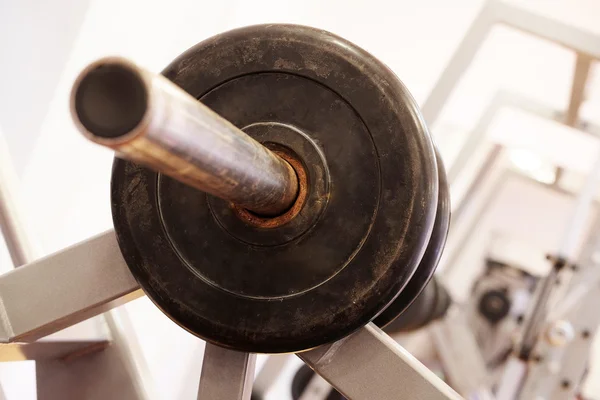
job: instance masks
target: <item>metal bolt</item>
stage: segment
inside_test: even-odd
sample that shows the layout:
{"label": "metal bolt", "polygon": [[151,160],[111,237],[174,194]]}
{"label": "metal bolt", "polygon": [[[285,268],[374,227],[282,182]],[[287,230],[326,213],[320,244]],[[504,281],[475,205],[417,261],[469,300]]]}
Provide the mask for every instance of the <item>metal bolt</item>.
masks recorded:
{"label": "metal bolt", "polygon": [[584,329],[581,334],[582,338],[584,339],[588,339],[591,335],[590,331],[586,329]]}
{"label": "metal bolt", "polygon": [[573,339],[575,335],[574,329],[572,325],[569,321],[562,320],[558,320],[550,324],[546,333],[547,340],[551,345],[560,347],[565,345]]}

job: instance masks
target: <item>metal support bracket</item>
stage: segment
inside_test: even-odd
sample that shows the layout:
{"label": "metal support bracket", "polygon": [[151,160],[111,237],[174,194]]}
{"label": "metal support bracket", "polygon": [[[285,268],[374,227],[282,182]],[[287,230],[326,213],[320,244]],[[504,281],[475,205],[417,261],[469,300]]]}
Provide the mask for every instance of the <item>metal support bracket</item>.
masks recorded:
{"label": "metal support bracket", "polygon": [[400,399],[457,400],[462,398],[438,377],[374,324],[370,323],[348,337],[329,345],[321,346],[315,349],[296,354],[305,362],[340,392],[349,399],[368,399],[389,400]]}
{"label": "metal support bracket", "polygon": [[11,271],[0,276],[0,342],[33,341],[113,308],[137,297],[142,294],[137,283],[129,271],[120,253],[114,232],[109,231],[105,233],[49,256]]}

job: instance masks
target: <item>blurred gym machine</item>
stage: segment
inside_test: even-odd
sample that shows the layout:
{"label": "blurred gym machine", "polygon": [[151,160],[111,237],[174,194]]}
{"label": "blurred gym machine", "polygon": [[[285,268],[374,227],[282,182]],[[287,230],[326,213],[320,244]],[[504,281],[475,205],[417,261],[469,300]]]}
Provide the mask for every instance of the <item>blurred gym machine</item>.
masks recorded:
{"label": "blurred gym machine", "polygon": [[514,346],[514,339],[519,333],[519,329],[523,324],[526,312],[529,306],[539,278],[529,273],[523,268],[505,263],[500,259],[487,258],[486,262],[485,271],[475,282],[467,308],[468,324],[474,332],[476,340],[481,351],[487,369],[492,376],[503,367]]}
{"label": "blurred gym machine", "polygon": [[[112,231],[38,261],[17,254],[26,243],[12,212],[6,205],[10,203],[4,195],[1,210],[3,233],[16,265],[28,264],[0,277],[0,292],[2,296],[2,324],[3,342],[18,343],[18,348],[35,347],[25,343],[40,345],[52,352],[58,347],[51,344],[47,346],[37,339],[107,310],[140,295],[139,284],[129,271],[139,254],[125,254],[128,262],[122,259],[123,239],[118,243]],[[303,360],[349,398],[458,398],[455,393],[392,341],[373,324],[369,323],[351,336],[298,354]],[[423,114],[429,124],[433,123],[452,90],[494,23],[504,23],[573,48],[579,53],[578,69],[586,73],[590,58],[598,58],[600,54],[597,38],[555,21],[494,0],[485,6],[424,105]],[[199,394],[199,398],[249,398],[254,355],[207,344]],[[576,121],[579,83],[575,80],[571,105],[565,118],[555,113],[550,117],[579,127]],[[463,150],[449,172],[450,184],[460,175],[461,165],[466,163],[468,148],[463,145]],[[182,179],[182,164],[157,165],[152,166],[189,184],[190,180]],[[167,77],[177,79],[189,66],[184,59],[178,59],[167,73]],[[121,379],[139,379],[134,360],[128,359]],[[132,383],[132,398],[152,398],[139,381]],[[100,351],[95,353],[107,354],[107,342],[118,339],[118,333],[99,340],[102,346],[86,346]],[[460,199],[457,209],[461,218],[470,213],[465,208],[471,204],[469,196]],[[500,158],[501,150],[494,146],[481,172]],[[262,202],[252,198],[249,204],[259,207],[254,210],[272,212],[271,205],[261,210]],[[205,116],[203,120],[212,128],[220,120]],[[124,176],[128,179],[134,174],[146,172],[128,170]],[[360,366],[359,375],[347,376],[348,370],[356,370]],[[46,283],[30,289],[33,280]],[[120,353],[130,354],[132,350],[116,347]],[[473,179],[471,189],[482,183],[478,179]],[[180,325],[194,324],[194,321],[180,320]],[[120,148],[121,156],[132,149]],[[48,393],[40,388],[40,399]],[[421,274],[427,279],[433,271]],[[287,64],[276,68],[294,68]],[[476,146],[477,139],[467,143]],[[180,189],[174,181],[172,189]],[[248,194],[239,197],[248,201]],[[98,135],[107,139],[111,134]],[[253,214],[241,214],[251,219]],[[229,348],[232,342],[222,342]],[[111,326],[109,313],[106,323]],[[591,329],[586,337],[594,336]],[[255,181],[265,183],[264,177]],[[136,158],[131,150],[129,158]],[[129,164],[120,164],[125,168],[130,168]],[[412,303],[414,295],[405,304]],[[100,390],[99,385],[88,384]],[[241,345],[242,350],[251,346]],[[287,202],[280,200],[279,205]]]}
{"label": "blurred gym machine", "polygon": [[[540,323],[534,344],[526,356],[516,352],[523,349],[523,338],[527,328],[526,322],[533,314],[533,303],[544,292],[543,279],[528,273],[526,269],[508,264],[501,258],[487,258],[485,272],[478,277],[468,301],[450,312],[443,321],[432,327],[432,336],[442,362],[442,368],[447,373],[446,378],[459,393],[468,398],[481,398],[481,388],[486,388],[487,393],[496,393],[495,398],[502,398],[502,390],[508,384],[513,393],[506,398],[531,398],[564,399],[583,398],[581,389],[588,370],[592,343],[600,322],[593,310],[597,303],[598,261],[600,217],[596,216],[595,222],[590,229],[577,263],[565,265],[552,281],[551,295],[547,295],[547,316]],[[453,352],[468,346],[469,330],[477,346],[480,360],[477,364],[471,356],[466,363]],[[506,379],[507,367],[511,362],[526,368],[519,380],[512,376]],[[484,369],[484,375],[471,368],[474,364]],[[445,356],[444,351],[456,357]],[[458,331],[463,335],[451,334]],[[549,263],[556,262],[550,257]]]}
{"label": "blurred gym machine", "polygon": [[[584,98],[585,86],[591,64],[600,58],[600,42],[596,36],[502,2],[487,2],[474,22],[423,106],[422,111],[428,123],[433,124],[462,75],[468,68],[490,29],[496,23],[507,25],[574,50],[577,55],[570,100],[567,111],[555,110],[519,95],[503,92],[496,95],[460,149],[456,159],[449,169],[448,176],[452,187],[462,180],[467,182],[458,196],[460,205],[453,210],[453,221],[445,255],[451,268],[463,244],[468,240],[469,232],[493,197],[494,190],[507,178],[502,166],[507,155],[502,147],[486,143],[485,134],[495,115],[502,108],[511,107],[588,132],[596,137],[600,136],[600,127],[578,119],[579,108]],[[553,272],[541,282],[533,299],[535,305],[524,320],[525,329],[523,342],[518,346],[516,357],[511,356],[505,372],[505,380],[498,385],[496,396],[500,399],[535,398],[569,399],[574,397],[586,369],[591,339],[597,328],[597,322],[587,316],[586,301],[594,302],[593,292],[582,288],[594,279],[579,272],[580,265],[594,265],[590,257],[598,247],[594,237],[588,239],[581,261],[576,263],[568,253],[572,250],[573,240],[580,234],[582,222],[586,218],[592,194],[597,187],[599,165],[596,163],[580,196],[571,227],[565,234],[564,246],[553,260]],[[545,309],[559,273],[567,274],[573,264],[577,270],[574,286],[566,289],[569,294],[562,298],[564,306],[558,307],[563,313],[552,312],[547,317]],[[464,386],[469,390],[460,390],[460,385],[453,385],[463,395],[490,384],[487,376],[480,376]],[[466,377],[474,371],[473,365],[459,364],[455,360],[448,360],[454,371],[462,371],[462,382],[469,381]],[[578,333],[571,327],[579,325],[571,319],[585,318],[594,329],[588,327]],[[582,351],[558,351],[556,343],[561,343],[558,348],[571,344]],[[551,347],[553,351],[546,357],[531,349]],[[579,311],[565,323],[566,310]],[[478,161],[473,160],[473,154],[482,154]],[[548,337],[553,338],[554,345],[549,344]],[[447,346],[460,345],[459,341]],[[468,169],[475,172],[469,176]],[[576,361],[565,354],[573,355]],[[446,269],[442,275],[449,275]],[[457,200],[453,190],[453,200]]]}

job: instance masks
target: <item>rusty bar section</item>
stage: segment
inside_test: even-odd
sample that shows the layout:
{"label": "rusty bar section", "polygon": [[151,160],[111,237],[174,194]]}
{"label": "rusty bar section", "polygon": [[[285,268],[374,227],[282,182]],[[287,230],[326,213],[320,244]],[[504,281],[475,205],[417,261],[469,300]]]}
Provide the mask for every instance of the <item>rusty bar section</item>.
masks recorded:
{"label": "rusty bar section", "polygon": [[255,213],[266,216],[279,215],[291,207],[295,200],[298,189],[296,174],[289,164],[208,108],[164,77],[145,70],[125,59],[112,57],[98,60],[86,68],[77,78],[71,93],[71,113],[78,128],[89,140],[116,150],[117,156],[139,163],[205,192],[230,201]]}

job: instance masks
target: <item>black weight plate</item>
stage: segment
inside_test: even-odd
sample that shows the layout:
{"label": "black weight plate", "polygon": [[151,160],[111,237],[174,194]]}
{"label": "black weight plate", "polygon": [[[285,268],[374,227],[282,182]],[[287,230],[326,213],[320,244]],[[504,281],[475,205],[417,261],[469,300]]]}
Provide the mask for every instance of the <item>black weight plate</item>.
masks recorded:
{"label": "black weight plate", "polygon": [[436,157],[438,169],[438,176],[439,188],[437,208],[433,232],[424,255],[423,256],[416,271],[404,289],[399,295],[373,322],[380,327],[385,327],[404,312],[415,300],[423,291],[433,276],[443,252],[447,237],[450,224],[451,210],[450,193],[443,161],[436,148]]}
{"label": "black weight plate", "polygon": [[430,323],[445,316],[445,315],[452,303],[452,299],[446,289],[439,282],[434,276],[413,302],[398,316],[385,326],[384,331],[389,334],[396,334],[406,332],[410,332],[424,327]]}
{"label": "black weight plate", "polygon": [[180,56],[162,74],[243,129],[257,124],[287,126],[310,138],[324,158],[326,174],[311,176],[328,182],[308,182],[324,184],[328,191],[315,218],[304,218],[309,222],[301,232],[294,231],[280,241],[271,234],[246,240],[236,230],[224,225],[218,202],[173,180],[130,162],[114,159],[112,189],[113,218],[121,250],[131,270],[150,299],[174,321],[192,333],[221,346],[252,352],[296,352],[337,340],[369,322],[397,296],[413,274],[421,258],[432,231],[437,200],[437,171],[432,144],[414,100],[393,73],[368,53],[335,35],[311,28],[286,25],[265,25],[234,30],[204,41]]}

